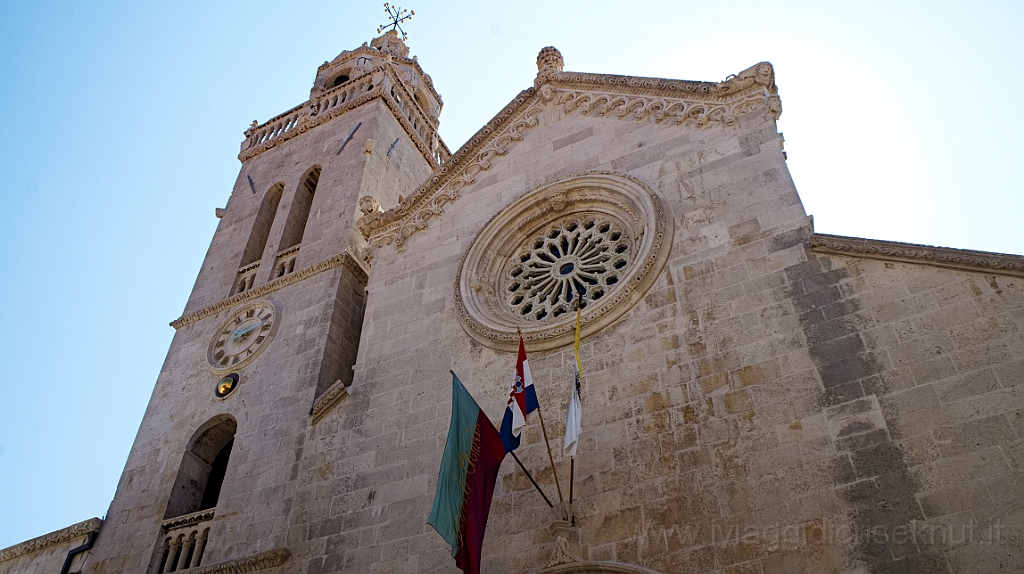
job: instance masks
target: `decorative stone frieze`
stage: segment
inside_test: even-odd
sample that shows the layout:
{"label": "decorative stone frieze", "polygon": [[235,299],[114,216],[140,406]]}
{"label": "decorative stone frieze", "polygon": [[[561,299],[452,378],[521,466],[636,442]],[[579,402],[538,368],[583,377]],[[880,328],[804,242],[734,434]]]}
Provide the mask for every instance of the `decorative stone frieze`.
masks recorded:
{"label": "decorative stone frieze", "polygon": [[278,548],[273,550],[243,558],[235,559],[187,570],[188,574],[244,574],[273,568],[283,565],[290,556],[290,551],[286,548]]}
{"label": "decorative stone frieze", "polygon": [[979,272],[992,273],[1024,277],[1024,256],[922,245],[815,233],[811,238],[810,243],[812,250],[816,252],[937,266]]}
{"label": "decorative stone frieze", "polygon": [[491,168],[493,160],[507,153],[509,145],[522,139],[522,132],[539,124],[537,118],[547,104],[562,105],[565,114],[593,115],[662,123],[687,124],[699,129],[715,126],[730,128],[737,126],[742,115],[758,113],[777,119],[781,114],[781,104],[774,81],[774,72],[770,63],[762,62],[720,82],[695,82],[642,77],[562,72],[562,55],[554,48],[546,47],[537,55],[538,73],[534,88],[523,91],[447,161],[438,167],[427,181],[396,207],[384,212],[365,215],[356,223],[373,251],[390,244],[402,249],[410,236],[426,228],[429,220],[444,214],[444,205],[457,199],[461,188],[473,183],[478,172]]}
{"label": "decorative stone frieze", "polygon": [[238,304],[256,299],[320,273],[341,265],[345,267],[354,274],[363,286],[367,285],[368,271],[361,258],[347,250],[332,257],[237,294],[172,321],[170,325],[176,329],[189,325],[207,317],[213,316]]}
{"label": "decorative stone frieze", "polygon": [[215,514],[215,509],[208,509],[199,511],[194,513],[176,517],[166,520],[160,524],[164,531],[168,531],[174,529],[187,527],[207,521],[212,520]]}
{"label": "decorative stone frieze", "polygon": [[315,400],[310,412],[312,424],[316,424],[337,404],[348,395],[347,389],[342,380],[339,379],[334,383],[319,397]]}
{"label": "decorative stone frieze", "polygon": [[24,555],[87,536],[91,532],[98,532],[103,524],[103,520],[96,518],[92,518],[62,529],[0,550],[0,563],[12,560]]}
{"label": "decorative stone frieze", "polygon": [[673,221],[663,200],[643,183],[627,175],[608,172],[593,172],[561,180],[525,194],[492,218],[474,240],[461,264],[455,287],[456,308],[468,333],[487,347],[513,352],[517,347],[519,328],[533,349],[544,350],[568,344],[574,336],[576,301],[582,301],[582,333],[596,332],[622,315],[644,295],[665,263],[672,243]]}

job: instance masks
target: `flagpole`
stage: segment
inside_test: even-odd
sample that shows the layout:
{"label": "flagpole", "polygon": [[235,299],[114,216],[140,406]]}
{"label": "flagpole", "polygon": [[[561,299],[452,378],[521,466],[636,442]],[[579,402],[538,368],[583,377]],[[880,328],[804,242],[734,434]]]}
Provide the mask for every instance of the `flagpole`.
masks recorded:
{"label": "flagpole", "polygon": [[[556,489],[558,493],[560,503],[564,501],[560,486],[560,482],[553,462],[553,458],[548,439],[542,413],[542,409],[538,406],[537,410],[542,429],[544,441],[549,457],[549,461],[553,474],[556,485]],[[522,335],[520,327],[517,325],[517,333],[522,341]]]}
{"label": "flagpole", "polygon": [[570,481],[569,500],[569,504],[571,504],[573,499],[574,473],[574,465],[575,457],[571,457],[570,461]]}
{"label": "flagpole", "polygon": [[[577,375],[577,381],[573,384],[578,384],[582,378],[582,374],[579,361],[580,318],[582,293],[578,293],[576,299],[575,305],[577,314],[574,348],[574,359],[578,362],[576,363]],[[571,509],[574,490],[574,485],[575,455],[570,458],[570,477],[569,496],[568,503]],[[579,392],[578,387],[575,391],[578,396]]]}
{"label": "flagpole", "polygon": [[539,486],[532,476],[515,454],[515,453],[511,451],[509,452],[529,479],[534,486],[541,495],[550,508],[553,508],[553,505],[540,488]]}

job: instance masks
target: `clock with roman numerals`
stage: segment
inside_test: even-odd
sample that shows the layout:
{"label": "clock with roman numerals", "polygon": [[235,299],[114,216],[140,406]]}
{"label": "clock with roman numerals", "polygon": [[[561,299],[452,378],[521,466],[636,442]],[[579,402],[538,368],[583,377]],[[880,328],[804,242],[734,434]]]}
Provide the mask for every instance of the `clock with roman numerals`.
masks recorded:
{"label": "clock with roman numerals", "polygon": [[224,372],[241,368],[256,358],[268,345],[276,329],[276,313],[274,305],[264,300],[251,303],[234,313],[218,330],[211,341],[208,351],[208,360],[214,372]]}

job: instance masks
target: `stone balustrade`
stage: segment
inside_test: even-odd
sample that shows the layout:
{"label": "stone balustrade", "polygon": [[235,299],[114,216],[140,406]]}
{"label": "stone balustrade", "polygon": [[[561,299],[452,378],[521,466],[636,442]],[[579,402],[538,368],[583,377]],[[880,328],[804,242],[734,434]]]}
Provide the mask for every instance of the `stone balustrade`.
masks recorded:
{"label": "stone balustrade", "polygon": [[260,262],[256,261],[248,265],[239,268],[236,283],[237,287],[235,292],[240,293],[248,290],[252,288],[256,277],[256,275]]}
{"label": "stone balustrade", "polygon": [[158,567],[154,572],[158,574],[165,574],[193,569],[201,566],[207,544],[210,529],[208,524],[212,521],[214,514],[214,509],[209,509],[163,521],[161,525],[163,533],[160,546]]}
{"label": "stone balustrade", "polygon": [[276,253],[275,262],[274,271],[272,279],[282,277],[294,271],[300,245],[296,245]]}
{"label": "stone balustrade", "polygon": [[255,122],[245,133],[247,138],[242,143],[240,157],[243,161],[295,135],[322,123],[334,115],[342,112],[341,108],[346,105],[359,105],[375,97],[381,97],[399,118],[400,122],[422,151],[438,166],[451,158],[451,153],[436,134],[437,120],[426,115],[414,101],[415,97],[391,70],[385,69],[374,72],[332,88],[258,126]]}

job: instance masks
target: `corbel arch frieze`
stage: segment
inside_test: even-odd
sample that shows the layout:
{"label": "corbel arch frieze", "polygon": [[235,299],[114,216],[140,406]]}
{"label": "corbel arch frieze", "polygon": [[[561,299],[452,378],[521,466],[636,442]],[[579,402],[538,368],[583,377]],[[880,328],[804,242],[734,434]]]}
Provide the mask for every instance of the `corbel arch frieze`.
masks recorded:
{"label": "corbel arch frieze", "polygon": [[477,174],[493,167],[495,160],[507,154],[510,145],[522,140],[524,131],[539,125],[538,117],[548,104],[562,106],[563,113],[605,117],[611,115],[622,120],[631,118],[638,122],[653,120],[655,124],[688,125],[702,130],[716,125],[724,129],[738,127],[742,116],[758,114],[776,119],[781,115],[781,103],[774,82],[774,72],[770,63],[762,62],[720,82],[696,82],[625,76],[573,73],[549,70],[539,72],[534,88],[525,90],[447,161],[435,169],[429,180],[396,207],[383,213],[370,213],[359,219],[357,225],[369,244],[370,254],[390,244],[402,250],[407,239],[420,230],[426,229],[428,220],[443,214],[445,205],[457,199],[462,188],[473,183]]}

